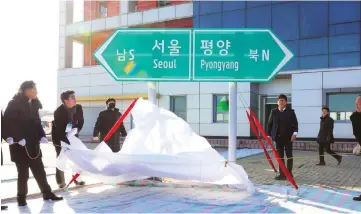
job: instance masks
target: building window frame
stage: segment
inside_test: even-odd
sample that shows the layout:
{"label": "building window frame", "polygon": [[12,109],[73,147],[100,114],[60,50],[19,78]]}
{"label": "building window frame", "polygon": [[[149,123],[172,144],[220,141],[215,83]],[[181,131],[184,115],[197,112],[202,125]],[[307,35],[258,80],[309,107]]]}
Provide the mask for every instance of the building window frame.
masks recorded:
{"label": "building window frame", "polygon": [[[213,123],[228,123],[229,121],[229,111],[225,112],[221,112],[217,111],[217,98],[220,97],[226,97],[228,103],[229,105],[229,94],[213,94],[212,98],[213,100],[213,110],[212,108],[213,116]],[[218,115],[222,115],[223,119],[219,119],[218,121],[217,117]]]}
{"label": "building window frame", "polygon": [[170,4],[170,0],[158,0],[157,3],[158,8],[159,7],[163,7],[171,5]]}
{"label": "building window frame", "polygon": [[[322,99],[322,105],[330,108],[330,116],[333,117],[333,118],[336,124],[337,123],[351,123],[350,119],[349,118],[350,114],[354,112],[356,110],[350,111],[333,111],[331,106],[329,104],[329,97],[330,95],[341,94],[361,94],[361,87],[357,87],[353,88],[349,87],[351,88],[339,88],[325,89],[323,90]],[[339,120],[336,118],[335,119],[335,113],[337,115],[336,117],[340,117],[342,114],[344,118],[345,119]]]}
{"label": "building window frame", "polygon": [[[107,1],[98,1],[97,4],[98,4],[97,7],[97,18],[104,18],[108,17],[108,5]],[[102,8],[104,8],[105,12],[102,12]]]}
{"label": "building window frame", "polygon": [[[177,95],[173,96],[170,96],[170,111],[177,115],[177,116],[181,118],[185,121],[187,121],[187,96],[185,95]],[[178,98],[184,98],[184,100],[185,106],[184,111],[177,112],[175,109],[175,99],[177,99]],[[183,118],[182,116],[183,114]]]}

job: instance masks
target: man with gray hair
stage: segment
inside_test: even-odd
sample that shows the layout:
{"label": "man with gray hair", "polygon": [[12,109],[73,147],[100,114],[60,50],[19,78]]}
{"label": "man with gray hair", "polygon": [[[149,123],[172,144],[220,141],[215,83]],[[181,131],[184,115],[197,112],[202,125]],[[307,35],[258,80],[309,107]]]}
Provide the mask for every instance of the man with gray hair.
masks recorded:
{"label": "man with gray hair", "polygon": [[[355,106],[356,110],[350,117],[350,121],[351,119],[353,129],[353,133],[356,138],[357,141],[360,145],[361,147],[361,95],[360,95],[356,98],[355,102]],[[356,201],[361,201],[361,195],[357,197],[352,198]]]}

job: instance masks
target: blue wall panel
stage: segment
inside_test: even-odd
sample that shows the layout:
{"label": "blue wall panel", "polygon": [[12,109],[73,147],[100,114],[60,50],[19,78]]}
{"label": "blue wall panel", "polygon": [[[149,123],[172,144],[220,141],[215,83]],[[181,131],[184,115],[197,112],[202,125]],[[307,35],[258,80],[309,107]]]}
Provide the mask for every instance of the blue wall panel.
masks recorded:
{"label": "blue wall panel", "polygon": [[215,13],[217,14],[212,14],[200,16],[199,25],[204,28],[221,28],[222,26],[222,13]]}
{"label": "blue wall panel", "polygon": [[361,24],[360,13],[361,3],[356,1],[343,2],[311,1],[303,2],[293,1],[289,2],[281,1],[247,1],[193,1],[193,9],[194,15],[193,20],[195,28],[271,28],[276,34],[291,50],[295,55],[294,59],[282,70],[309,69],[349,66],[360,66],[360,48],[361,44],[360,40]]}
{"label": "blue wall panel", "polygon": [[330,67],[339,67],[356,66],[360,65],[360,53],[358,52],[354,52],[356,53],[350,53],[332,54],[330,56]]}
{"label": "blue wall panel", "polygon": [[322,37],[324,38],[308,39],[304,40],[300,40],[300,56],[315,55],[329,54],[328,53],[328,45],[329,47],[328,37]]}
{"label": "blue wall panel", "polygon": [[311,38],[328,36],[328,2],[300,2],[300,38]]}
{"label": "blue wall panel", "polygon": [[275,5],[272,6],[272,27],[274,31],[281,40],[297,40],[299,37],[299,29],[298,25],[299,21],[299,6],[298,2],[294,2],[290,3],[287,3]]}
{"label": "blue wall panel", "polygon": [[222,2],[214,1],[200,1],[199,4],[200,11],[200,15],[210,14],[213,13],[217,13],[222,12]]}
{"label": "blue wall panel", "polygon": [[246,26],[245,23],[246,15],[245,10],[235,10],[237,11],[232,11],[224,12],[223,14],[223,18],[222,20],[224,29],[225,28],[243,28]]}
{"label": "blue wall panel", "polygon": [[309,69],[324,68],[328,68],[328,55],[319,55],[315,56],[310,56],[300,57],[299,64],[300,62],[300,69]]}
{"label": "blue wall panel", "polygon": [[350,22],[360,21],[360,2],[358,1],[347,1],[339,2],[334,1],[330,2],[330,24],[332,24]]}
{"label": "blue wall panel", "polygon": [[223,11],[230,11],[242,9],[245,9],[245,5],[246,5],[244,1],[224,1],[223,4]]}
{"label": "blue wall panel", "polygon": [[251,8],[247,10],[246,19],[246,26],[249,28],[271,28],[271,6],[264,6],[266,7],[261,7]]}
{"label": "blue wall panel", "polygon": [[360,34],[360,22],[352,22],[354,23],[349,23],[333,25],[330,26],[330,36],[342,35],[347,34]]}

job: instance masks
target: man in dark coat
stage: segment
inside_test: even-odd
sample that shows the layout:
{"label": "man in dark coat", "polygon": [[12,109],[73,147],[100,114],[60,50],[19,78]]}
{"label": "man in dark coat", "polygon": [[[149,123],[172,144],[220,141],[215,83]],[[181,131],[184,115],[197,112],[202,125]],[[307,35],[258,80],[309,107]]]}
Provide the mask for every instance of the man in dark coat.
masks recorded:
{"label": "man in dark coat", "polygon": [[330,144],[334,143],[333,128],[334,130],[334,121],[329,115],[329,108],[323,106],[322,111],[322,116],[320,119],[320,128],[317,139],[317,143],[319,144],[319,149],[320,161],[317,165],[323,166],[327,163],[325,163],[324,155],[324,151],[325,149],[327,153],[331,155],[338,161],[338,166],[341,162],[342,158],[342,156],[338,155],[333,151],[331,150],[331,146]]}
{"label": "man in dark coat", "polygon": [[[283,163],[284,161],[284,152],[286,152],[287,160],[287,167],[288,171],[292,174],[293,162],[293,143],[296,139],[296,137],[298,130],[298,123],[296,115],[294,110],[287,107],[287,96],[282,94],[278,96],[278,108],[273,109],[270,114],[268,124],[268,129],[267,129],[269,137],[276,142],[276,148],[279,155]],[[279,180],[286,180],[286,177],[280,166],[279,168],[280,174],[274,179]]]}
{"label": "man in dark coat", "polygon": [[[52,126],[52,138],[55,145],[55,149],[58,157],[61,151],[61,141],[66,142],[64,143],[71,144],[67,138],[67,133],[75,129],[77,132],[76,136],[78,137],[78,134],[81,130],[84,124],[84,119],[82,107],[80,104],[76,104],[76,99],[74,91],[66,91],[61,94],[61,98],[62,104],[55,110],[54,115],[54,120]],[[65,173],[56,168],[56,180],[59,188],[63,188],[66,186],[65,179],[64,174]],[[75,182],[76,185],[85,185],[85,181],[80,181],[79,177]]]}
{"label": "man in dark coat", "polygon": [[27,206],[26,198],[28,191],[27,182],[29,178],[29,168],[30,168],[41,190],[44,200],[62,200],[62,197],[58,197],[53,194],[47,181],[46,174],[42,160],[42,155],[39,142],[43,143],[47,143],[48,141],[45,135],[38,112],[43,107],[37,97],[36,84],[32,81],[26,81],[20,85],[19,93],[15,95],[11,101],[9,102],[4,114],[4,120],[7,127],[6,140],[10,145],[10,151],[11,161],[15,162],[18,173],[18,180],[17,184],[18,188],[17,193],[18,206]]}
{"label": "man in dark coat", "polygon": [[[353,129],[353,133],[357,141],[360,145],[361,147],[361,95],[360,95],[356,98],[355,102],[356,112],[354,112],[350,117],[350,121],[351,119]],[[352,198],[356,201],[361,201],[361,195],[357,197]]]}
{"label": "man in dark coat", "polygon": [[[108,109],[100,112],[98,117],[94,128],[93,135],[94,140],[98,140],[101,142],[102,142],[105,137],[114,125],[119,119],[122,115],[116,107],[116,102],[114,98],[109,98],[106,102],[107,108]],[[126,137],[127,133],[123,124],[123,122],[119,127],[114,133],[111,138],[106,141],[107,145],[110,147],[113,152],[119,152],[120,150],[120,133],[122,137]],[[99,139],[98,139],[98,135],[99,135]]]}
{"label": "man in dark coat", "polygon": [[[1,135],[0,144],[1,142],[1,141],[6,139],[5,134],[6,131],[5,128],[6,127],[4,123],[3,113],[1,110]],[[1,151],[1,165],[3,165],[3,157],[2,148]],[[4,210],[8,208],[8,206],[1,205],[1,210]]]}

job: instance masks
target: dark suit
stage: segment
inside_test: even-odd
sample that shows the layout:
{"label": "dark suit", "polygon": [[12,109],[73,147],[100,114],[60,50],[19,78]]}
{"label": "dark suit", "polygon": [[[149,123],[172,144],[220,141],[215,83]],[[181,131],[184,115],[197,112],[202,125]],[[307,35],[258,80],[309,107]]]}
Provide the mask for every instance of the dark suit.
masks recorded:
{"label": "dark suit", "polygon": [[[75,108],[75,112],[72,113],[66,106],[62,104],[55,110],[54,115],[54,120],[52,126],[52,136],[53,142],[55,145],[55,149],[58,157],[61,151],[61,141],[66,142],[64,143],[70,144],[69,140],[67,138],[66,128],[69,123],[73,124],[72,125],[72,128],[76,128],[78,129],[78,133],[80,132],[84,124],[84,119],[82,107],[81,105],[77,104]],[[65,173],[56,168],[56,179],[58,184],[61,184],[65,182],[64,174]]]}
{"label": "dark suit", "polygon": [[319,147],[320,163],[325,163],[324,156],[324,149],[329,154],[333,156],[336,160],[340,160],[340,156],[335,153],[335,152],[331,150],[330,145],[330,144],[334,143],[333,128],[334,130],[334,120],[328,115],[324,116],[326,117],[321,117],[320,120],[320,129],[318,134],[317,141],[319,143]]}
{"label": "dark suit", "polygon": [[353,131],[354,137],[355,135],[357,141],[360,145],[361,147],[361,112],[354,112],[350,117],[351,122],[352,122]]}
{"label": "dark suit", "polygon": [[4,121],[7,127],[6,137],[12,137],[15,143],[25,139],[26,141],[26,145],[22,146],[16,143],[12,145],[10,145],[10,151],[11,159],[16,165],[18,173],[18,192],[17,194],[19,198],[25,198],[28,192],[27,182],[29,177],[29,168],[31,169],[36,180],[43,194],[51,194],[51,189],[48,183],[42,160],[42,155],[39,142],[42,137],[45,137],[45,133],[42,126],[38,111],[42,108],[42,106],[39,100],[32,100],[30,103],[27,97],[20,93],[18,94],[10,101],[4,114]]}
{"label": "dark suit", "polygon": [[[100,112],[95,125],[93,133],[93,137],[97,137],[100,133],[99,140],[102,141],[114,125],[122,115],[119,111],[119,109],[115,108],[114,110],[108,109]],[[127,133],[123,124],[124,123],[122,123],[112,136],[111,138],[106,141],[107,145],[111,148],[113,152],[119,152],[120,150],[120,133],[124,138],[127,134]]]}
{"label": "dark suit", "polygon": [[[298,132],[298,123],[296,115],[293,109],[286,108],[284,111],[281,111],[277,108],[271,111],[268,122],[268,126],[267,131],[268,131],[268,135],[272,137],[272,140],[276,142],[276,148],[282,161],[284,162],[284,153],[286,150],[287,162],[287,167],[290,173],[292,173],[293,163],[293,143],[291,142],[291,138],[293,134]],[[284,176],[283,170],[279,166],[280,176]]]}
{"label": "dark suit", "polygon": [[[6,129],[5,131],[6,125],[5,127],[3,113],[1,110],[1,133],[0,144],[2,140],[6,140],[6,134],[5,136]],[[3,158],[2,147],[1,150],[1,165],[3,165]]]}

